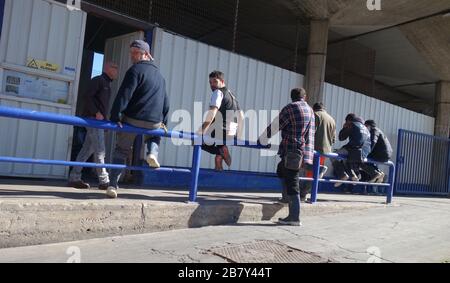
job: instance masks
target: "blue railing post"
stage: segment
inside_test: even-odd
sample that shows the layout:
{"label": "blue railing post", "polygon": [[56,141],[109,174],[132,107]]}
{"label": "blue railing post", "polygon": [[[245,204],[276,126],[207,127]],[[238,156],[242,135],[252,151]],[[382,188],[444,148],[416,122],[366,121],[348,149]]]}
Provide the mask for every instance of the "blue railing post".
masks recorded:
{"label": "blue railing post", "polygon": [[387,199],[386,203],[391,205],[394,194],[394,190],[396,177],[395,178],[396,172],[396,168],[394,164],[391,164],[389,172],[389,185],[387,193]]}
{"label": "blue railing post", "polygon": [[189,202],[196,202],[198,189],[198,183],[200,170],[201,156],[201,146],[199,145],[195,145],[194,148],[193,158],[191,174],[192,179],[191,180],[190,194],[189,198]]}
{"label": "blue railing post", "polygon": [[311,203],[313,204],[317,202],[317,198],[319,186],[320,170],[320,154],[316,152],[315,152],[314,156],[313,169],[313,179],[311,195]]}

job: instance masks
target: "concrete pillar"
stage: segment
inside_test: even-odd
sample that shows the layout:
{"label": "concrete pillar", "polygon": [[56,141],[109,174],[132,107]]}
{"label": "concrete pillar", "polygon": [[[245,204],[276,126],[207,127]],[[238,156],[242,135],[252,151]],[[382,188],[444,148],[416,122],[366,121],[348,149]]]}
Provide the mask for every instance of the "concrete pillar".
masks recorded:
{"label": "concrete pillar", "polygon": [[323,93],[325,78],[326,63],[328,42],[329,24],[329,20],[311,20],[310,32],[307,56],[307,66],[306,71],[305,86],[309,99],[310,104],[313,104],[317,102],[322,102],[324,97]]}
{"label": "concrete pillar", "polygon": [[435,135],[437,136],[446,138],[450,138],[450,81],[443,81],[438,83],[437,87],[436,100],[436,114]]}

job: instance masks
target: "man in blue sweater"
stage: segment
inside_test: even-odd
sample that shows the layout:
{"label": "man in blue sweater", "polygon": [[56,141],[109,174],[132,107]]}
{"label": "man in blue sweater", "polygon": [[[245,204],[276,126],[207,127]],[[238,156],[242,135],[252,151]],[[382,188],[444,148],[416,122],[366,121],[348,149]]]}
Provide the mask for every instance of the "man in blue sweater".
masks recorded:
{"label": "man in blue sweater", "polygon": [[[132,43],[130,47],[130,53],[131,59],[134,65],[128,70],[117,95],[111,111],[111,121],[117,122],[121,128],[123,123],[129,124],[135,127],[143,128],[153,130],[164,128],[167,123],[169,110],[169,100],[167,94],[165,81],[159,70],[152,62],[153,59],[150,53],[150,48],[148,44],[140,39]],[[130,155],[136,134],[124,133],[118,133],[116,146],[112,161],[116,164],[126,164],[126,158]],[[158,155],[160,141],[160,137],[147,137],[146,142],[149,154],[147,157],[147,161],[150,167],[159,168]],[[118,183],[123,170],[111,170],[110,177],[110,186],[107,191],[107,195],[111,198],[117,198]]]}

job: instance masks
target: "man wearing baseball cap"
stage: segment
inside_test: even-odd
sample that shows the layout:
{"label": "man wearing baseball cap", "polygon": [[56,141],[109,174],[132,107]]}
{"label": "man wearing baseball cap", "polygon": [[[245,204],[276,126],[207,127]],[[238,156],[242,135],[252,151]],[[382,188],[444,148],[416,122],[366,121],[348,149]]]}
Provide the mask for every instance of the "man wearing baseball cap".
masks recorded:
{"label": "man wearing baseball cap", "polygon": [[[150,52],[150,47],[145,41],[139,40],[131,42],[130,49],[130,55],[133,65],[127,72],[119,90],[111,111],[111,121],[118,123],[121,128],[124,122],[135,127],[153,130],[164,128],[167,123],[169,110],[169,101],[166,90],[166,83],[158,68],[152,62],[153,58]],[[116,147],[113,156],[113,162],[116,164],[125,164],[128,156],[130,155],[136,134],[124,133],[118,133]],[[158,155],[160,141],[160,137],[152,137],[148,136],[146,142],[148,151],[147,162],[151,168],[159,168]],[[118,183],[123,170],[111,170],[110,177],[110,186],[107,191],[107,195],[111,198],[117,198]]]}

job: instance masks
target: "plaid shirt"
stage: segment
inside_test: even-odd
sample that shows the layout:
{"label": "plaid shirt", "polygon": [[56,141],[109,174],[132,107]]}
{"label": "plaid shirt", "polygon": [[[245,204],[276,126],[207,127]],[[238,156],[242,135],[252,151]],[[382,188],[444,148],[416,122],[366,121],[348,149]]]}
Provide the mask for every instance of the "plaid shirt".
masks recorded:
{"label": "plaid shirt", "polygon": [[270,138],[280,130],[282,133],[282,140],[278,154],[282,157],[285,156],[287,152],[303,153],[304,163],[312,165],[314,156],[315,132],[315,116],[311,107],[303,100],[292,103],[286,106],[281,112],[279,116],[279,127],[276,127],[277,120],[265,130]]}

